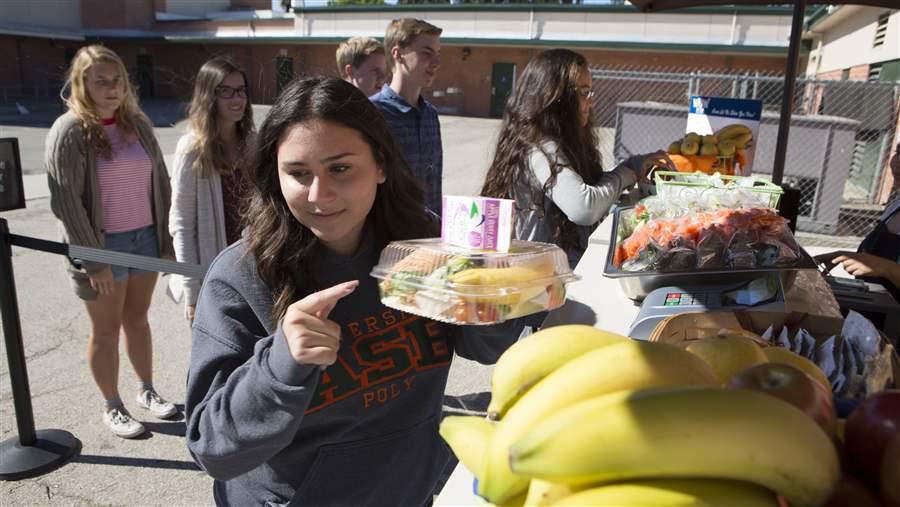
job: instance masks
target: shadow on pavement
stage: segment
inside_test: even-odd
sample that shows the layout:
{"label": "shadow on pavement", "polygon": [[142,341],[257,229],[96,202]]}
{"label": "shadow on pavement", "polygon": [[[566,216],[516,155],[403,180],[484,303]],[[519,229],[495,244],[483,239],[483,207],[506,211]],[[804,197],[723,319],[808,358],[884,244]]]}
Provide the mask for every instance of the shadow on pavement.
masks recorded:
{"label": "shadow on pavement", "polygon": [[182,420],[177,422],[171,422],[167,421],[159,422],[151,422],[143,421],[141,422],[148,432],[180,437],[184,437],[186,432],[186,427],[182,417]]}
{"label": "shadow on pavement", "polygon": [[161,459],[145,458],[138,458],[118,456],[108,456],[88,455],[82,454],[72,459],[72,462],[101,465],[122,466],[148,468],[188,470],[200,470],[198,466],[194,463],[189,461],[181,461]]}

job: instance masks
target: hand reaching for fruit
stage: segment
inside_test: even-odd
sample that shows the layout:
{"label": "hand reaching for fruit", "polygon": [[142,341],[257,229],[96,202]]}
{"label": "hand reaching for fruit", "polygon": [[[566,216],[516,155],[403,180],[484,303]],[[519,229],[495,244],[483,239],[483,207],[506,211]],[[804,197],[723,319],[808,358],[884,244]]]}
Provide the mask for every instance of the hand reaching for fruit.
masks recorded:
{"label": "hand reaching for fruit", "polygon": [[637,155],[628,158],[623,164],[634,171],[639,183],[644,182],[652,182],[653,172],[659,170],[675,171],[677,170],[665,152],[661,150],[652,153]]}

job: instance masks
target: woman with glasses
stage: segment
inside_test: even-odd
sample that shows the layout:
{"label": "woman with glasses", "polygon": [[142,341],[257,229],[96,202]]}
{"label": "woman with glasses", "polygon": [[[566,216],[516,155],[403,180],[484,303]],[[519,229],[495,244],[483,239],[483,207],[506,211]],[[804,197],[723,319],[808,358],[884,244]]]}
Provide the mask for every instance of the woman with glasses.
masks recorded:
{"label": "woman with glasses", "polygon": [[636,183],[642,172],[642,157],[633,157],[611,171],[604,172],[601,165],[597,136],[592,123],[591,112],[593,101],[592,79],[586,59],[582,55],[566,49],[554,49],[539,53],[529,61],[505,110],[495,154],[482,189],[482,195],[516,200],[516,238],[558,244],[566,253],[573,268],[586,249],[588,237],[623,191]]}
{"label": "woman with glasses", "polygon": [[[62,96],[68,111],[55,121],[46,137],[45,156],[52,211],[59,220],[64,241],[70,244],[153,257],[173,257],[173,251],[167,225],[170,194],[169,179],[162,152],[154,135],[152,123],[141,110],[124,64],[117,54],[104,46],[93,45],[80,48],[71,62]],[[132,417],[120,398],[118,386],[120,332],[124,335],[126,351],[139,382],[136,403],[159,418],[175,416],[176,408],[157,394],[152,384],[152,342],[148,312],[158,273],[91,261],[69,261],[67,267],[78,297],[84,301],[90,321],[87,356],[91,373],[105,401],[103,421],[116,436],[132,439],[145,431],[144,426]]]}
{"label": "woman with glasses", "polygon": [[[207,61],[198,72],[189,111],[189,130],[177,143],[172,176],[172,204],[169,216],[169,228],[174,240],[177,261],[207,266],[228,245],[238,240],[241,233],[240,209],[244,183],[244,167],[247,154],[255,133],[251,104],[248,95],[247,80],[244,71],[229,58],[220,56]],[[172,275],[169,285],[170,293],[176,301],[183,300],[185,318],[192,322],[202,278]]]}

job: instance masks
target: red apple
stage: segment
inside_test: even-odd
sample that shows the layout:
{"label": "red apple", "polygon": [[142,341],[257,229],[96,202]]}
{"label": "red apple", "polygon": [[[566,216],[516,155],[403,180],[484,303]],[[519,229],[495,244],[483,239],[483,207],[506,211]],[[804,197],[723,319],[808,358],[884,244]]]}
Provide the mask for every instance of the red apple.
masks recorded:
{"label": "red apple", "polygon": [[900,433],[900,390],[885,390],[872,395],[851,412],[846,422],[844,447],[848,460],[862,479],[877,487],[879,480],[882,462],[886,449],[893,438]]}
{"label": "red apple", "polygon": [[886,507],[900,507],[900,433],[896,433],[891,439],[885,450],[881,466],[880,483],[880,491],[882,501]]}
{"label": "red apple", "polygon": [[788,402],[799,408],[819,424],[830,438],[834,439],[836,434],[836,414],[831,393],[810,375],[795,367],[787,364],[771,363],[764,363],[743,370],[730,379],[728,387],[732,388],[747,389],[766,393]]}

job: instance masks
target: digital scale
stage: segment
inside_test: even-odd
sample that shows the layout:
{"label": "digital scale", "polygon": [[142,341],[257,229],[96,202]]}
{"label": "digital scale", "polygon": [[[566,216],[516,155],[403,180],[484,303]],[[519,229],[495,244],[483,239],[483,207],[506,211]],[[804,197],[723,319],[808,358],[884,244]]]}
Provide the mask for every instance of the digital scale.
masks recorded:
{"label": "digital scale", "polygon": [[[628,335],[636,339],[647,340],[661,319],[681,313],[730,310],[744,310],[782,312],[786,311],[783,286],[779,276],[766,275],[751,282],[747,281],[723,285],[683,286],[667,286],[653,290],[644,298],[639,311],[629,330]],[[728,295],[753,283],[768,283],[774,285],[774,295],[754,304],[739,304]]]}

